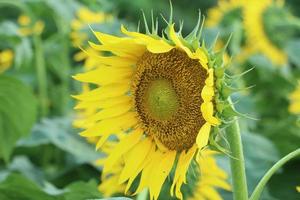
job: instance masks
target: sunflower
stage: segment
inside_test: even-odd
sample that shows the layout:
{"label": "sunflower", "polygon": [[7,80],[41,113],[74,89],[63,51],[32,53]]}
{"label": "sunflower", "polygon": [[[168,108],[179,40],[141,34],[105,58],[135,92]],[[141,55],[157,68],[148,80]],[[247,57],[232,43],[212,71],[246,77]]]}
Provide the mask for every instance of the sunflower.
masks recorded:
{"label": "sunflower", "polygon": [[84,42],[88,39],[88,35],[83,31],[91,24],[101,24],[105,22],[111,21],[112,17],[112,16],[103,12],[94,12],[86,7],[81,7],[78,11],[76,15],[76,17],[71,23],[72,32],[70,34],[73,46],[75,47],[82,46]]}
{"label": "sunflower", "polygon": [[14,54],[11,50],[2,50],[4,51],[0,52],[0,73],[2,73],[6,70],[12,65]]}
{"label": "sunflower", "polygon": [[187,199],[190,200],[207,200],[205,199],[214,200],[218,200],[222,199],[222,198],[216,189],[216,188],[223,189],[229,191],[231,190],[231,186],[226,182],[227,177],[227,173],[223,170],[217,165],[215,157],[214,157],[217,153],[217,152],[207,149],[203,151],[202,151],[201,155],[198,156],[196,160],[199,166],[199,172],[200,176],[198,178],[198,182],[197,180],[195,191],[194,191],[192,196]]}
{"label": "sunflower", "polygon": [[224,23],[226,24],[226,19],[240,18],[241,20],[242,13],[241,8],[242,10],[243,0],[220,0],[219,2],[218,0],[218,5],[208,10],[208,17],[206,21],[206,25],[209,27],[216,26],[221,24]]}
{"label": "sunflower", "polygon": [[134,194],[141,192],[144,188],[149,187],[150,199],[157,199],[163,184],[173,168],[174,174],[170,193],[180,199],[184,198],[179,188],[186,182],[186,173],[193,158],[200,153],[207,145],[212,131],[222,124],[222,118],[219,111],[225,107],[220,105],[226,101],[226,95],[219,91],[225,91],[223,82],[224,74],[224,69],[222,65],[222,55],[206,50],[204,43],[199,43],[201,35],[200,20],[194,30],[184,38],[180,32],[175,32],[174,23],[170,20],[162,36],[157,35],[157,24],[153,23],[152,31],[150,32],[146,23],[146,34],[128,31],[122,24],[121,31],[125,36],[118,37],[100,32],[93,32],[101,44],[89,43],[94,50],[107,53],[97,57],[100,64],[98,68],[74,76],[75,79],[84,83],[95,84],[97,88],[74,97],[79,101],[77,108],[81,109],[94,108],[98,111],[85,119],[84,124],[92,124],[80,134],[85,137],[99,137],[96,148],[100,148],[115,135],[122,134],[127,134],[120,139],[103,163],[103,173],[107,173],[123,158],[124,166],[121,170],[118,183],[126,183],[126,191],[130,188],[134,180],[139,179],[139,184]]}
{"label": "sunflower", "polygon": [[[277,42],[271,39],[272,35],[277,35],[273,33],[268,33],[267,27],[267,22],[271,22],[267,18],[268,15],[270,18],[270,9],[275,7],[279,9],[283,8],[283,1],[281,0],[276,1],[270,0],[252,0],[244,4],[243,14],[244,16],[244,26],[246,34],[247,42],[248,47],[251,47],[252,52],[258,52],[263,54],[273,62],[274,64],[281,65],[285,64],[287,61],[287,56],[285,52],[281,50],[280,46],[275,43]],[[275,16],[277,12],[273,12],[274,8],[272,12]]]}
{"label": "sunflower", "polygon": [[292,113],[296,114],[300,114],[300,80],[297,87],[290,95],[290,100],[289,111]]}

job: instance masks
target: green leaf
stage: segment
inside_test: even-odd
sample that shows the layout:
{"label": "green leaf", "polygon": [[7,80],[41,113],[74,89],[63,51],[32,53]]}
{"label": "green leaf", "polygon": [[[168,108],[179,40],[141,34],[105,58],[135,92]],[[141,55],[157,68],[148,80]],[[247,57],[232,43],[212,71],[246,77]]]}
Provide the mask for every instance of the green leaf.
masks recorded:
{"label": "green leaf", "polygon": [[79,136],[77,131],[73,129],[71,124],[71,120],[66,118],[55,118],[53,119],[45,119],[40,123],[35,125],[32,135],[28,138],[25,138],[19,141],[18,145],[21,146],[38,146],[38,145],[50,143],[67,152],[74,156],[77,163],[90,163],[95,161],[100,158],[103,154],[96,152],[93,146],[88,144],[83,138]]}
{"label": "green leaf", "polygon": [[102,197],[100,193],[97,188],[97,184],[95,181],[83,182],[77,182],[73,183],[62,190],[61,189],[59,193],[55,194],[47,192],[45,188],[41,188],[32,181],[28,179],[22,175],[13,173],[8,176],[4,181],[0,183],[0,199],[3,200],[21,200],[19,199],[26,200],[77,200],[94,199],[98,199]]}
{"label": "green leaf", "polygon": [[43,190],[36,185],[36,184],[22,176],[23,175],[16,174],[12,174],[8,176],[6,180],[1,183],[0,184],[0,199],[3,200],[20,200],[18,199],[27,200],[39,200],[43,199],[44,200],[58,200],[63,198],[59,198],[52,196],[51,196],[42,191]]}
{"label": "green leaf", "polygon": [[17,171],[21,173],[25,176],[33,181],[38,184],[43,184],[44,179],[43,181],[44,176],[42,171],[38,168],[30,161],[28,157],[22,156],[16,156],[15,158],[14,156],[8,167],[8,169],[10,172]]}
{"label": "green leaf", "polygon": [[98,199],[88,199],[91,200],[133,200],[131,198],[123,197],[112,197],[114,198],[110,198]]}
{"label": "green leaf", "polygon": [[16,68],[25,67],[29,67],[31,63],[32,62],[33,54],[32,46],[31,45],[29,39],[23,37],[19,44],[15,46],[15,63],[14,63]]}
{"label": "green leaf", "polygon": [[16,79],[2,75],[0,75],[0,158],[2,158],[7,162],[16,142],[20,138],[28,135],[36,119],[37,107],[36,100],[29,88],[24,85],[23,83]]}
{"label": "green leaf", "polygon": [[20,38],[18,34],[18,27],[12,22],[7,20],[1,23],[0,24],[0,38],[3,42],[0,46],[1,46],[7,42],[7,43],[14,44],[19,42],[20,40]]}
{"label": "green leaf", "polygon": [[287,163],[278,173],[274,174],[270,180],[267,185],[269,189],[271,194],[277,199],[298,199],[300,194],[296,189],[297,188],[294,187],[299,186],[300,175],[299,170],[300,162],[299,158],[298,160],[295,159],[290,162]]}
{"label": "green leaf", "polygon": [[299,55],[300,49],[300,41],[299,39],[297,40],[293,40],[288,42],[286,49],[288,56],[293,63],[297,66],[300,67],[300,59]]}
{"label": "green leaf", "polygon": [[97,183],[94,181],[89,181],[88,183],[82,182],[76,182],[69,185],[66,189],[67,192],[64,195],[65,199],[68,200],[77,200],[88,199],[101,198],[101,195],[97,188]]}
{"label": "green leaf", "polygon": [[250,133],[245,133],[247,134],[242,134],[243,146],[245,159],[247,179],[248,183],[248,188],[250,193],[252,192],[254,188],[257,184],[260,179],[267,171],[279,158],[279,153],[276,148],[271,141],[264,137],[258,134]]}

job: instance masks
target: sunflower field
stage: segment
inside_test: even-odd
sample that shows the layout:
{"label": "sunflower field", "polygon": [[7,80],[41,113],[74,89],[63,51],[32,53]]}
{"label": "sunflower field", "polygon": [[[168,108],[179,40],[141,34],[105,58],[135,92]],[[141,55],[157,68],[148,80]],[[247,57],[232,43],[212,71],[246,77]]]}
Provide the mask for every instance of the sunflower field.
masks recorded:
{"label": "sunflower field", "polygon": [[224,0],[199,1],[185,0],[23,0],[0,0],[0,200],[210,200],[300,200],[300,0]]}

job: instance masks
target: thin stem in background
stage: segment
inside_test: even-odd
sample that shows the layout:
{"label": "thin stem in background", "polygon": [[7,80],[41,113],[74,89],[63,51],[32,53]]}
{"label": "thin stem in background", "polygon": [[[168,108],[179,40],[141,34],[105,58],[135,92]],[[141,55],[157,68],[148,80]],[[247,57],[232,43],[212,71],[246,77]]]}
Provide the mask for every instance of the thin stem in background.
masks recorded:
{"label": "thin stem in background", "polygon": [[35,61],[37,77],[38,85],[39,98],[41,111],[40,112],[41,117],[43,117],[47,115],[48,113],[48,101],[47,82],[47,75],[45,62],[43,49],[42,42],[42,41],[39,35],[34,35],[33,37],[33,41],[35,49]]}
{"label": "thin stem in background", "polygon": [[300,148],[290,153],[281,159],[270,168],[269,170],[260,181],[253,192],[251,196],[250,200],[259,200],[260,197],[263,191],[263,190],[267,183],[270,179],[272,175],[286,163],[293,158],[300,156]]}

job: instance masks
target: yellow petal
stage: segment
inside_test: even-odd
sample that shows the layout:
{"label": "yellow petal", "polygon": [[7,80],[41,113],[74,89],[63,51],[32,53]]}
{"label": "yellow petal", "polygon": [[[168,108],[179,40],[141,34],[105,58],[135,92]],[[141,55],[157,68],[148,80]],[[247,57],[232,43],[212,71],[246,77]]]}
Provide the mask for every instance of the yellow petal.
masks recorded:
{"label": "yellow petal", "polygon": [[199,58],[199,61],[203,68],[204,67],[206,69],[208,69],[208,58],[206,54],[203,49],[199,48],[198,48],[195,53],[195,56],[198,60]]}
{"label": "yellow petal", "polygon": [[121,29],[122,33],[126,34],[127,35],[136,39],[135,41],[145,45],[150,52],[155,53],[164,53],[169,51],[174,48],[174,47],[170,45],[165,41],[162,39],[156,39],[148,35],[136,32],[132,32],[128,31],[122,24]]}
{"label": "yellow petal", "polygon": [[104,144],[111,134],[108,132],[106,133],[105,133],[101,136],[96,145],[96,151],[100,148],[101,148],[103,144]]}
{"label": "yellow petal", "polygon": [[209,123],[205,123],[200,129],[200,130],[197,136],[196,141],[198,148],[201,149],[207,145],[208,143],[209,136],[211,128],[211,125]]}
{"label": "yellow petal", "polygon": [[108,67],[104,66],[97,69],[88,72],[75,75],[73,78],[82,82],[93,83],[101,85],[106,85],[122,81],[129,79],[132,75],[133,71],[130,67],[126,68]]}
{"label": "yellow petal", "polygon": [[213,87],[214,85],[214,72],[212,68],[211,67],[208,71],[208,77],[205,81],[205,84],[208,86]]}
{"label": "yellow petal", "polygon": [[174,188],[175,190],[175,194],[177,198],[181,199],[183,198],[180,190],[181,186],[185,181],[186,183],[186,174],[191,161],[197,149],[196,145],[193,146],[193,147],[186,152],[182,151],[180,155],[178,161],[176,168],[174,177],[172,185],[170,191],[171,195],[174,196]]}
{"label": "yellow petal", "polygon": [[204,187],[206,188],[200,191],[202,191],[202,195],[205,197],[207,198],[205,199],[216,200],[222,200],[222,198],[218,192],[212,187]]}
{"label": "yellow petal", "polygon": [[202,115],[205,120],[213,125],[219,125],[220,123],[220,121],[212,115],[214,111],[213,104],[212,102],[205,102],[201,104],[201,109]]}
{"label": "yellow petal", "polygon": [[143,46],[137,46],[133,43],[128,41],[122,41],[124,42],[107,44],[98,45],[92,42],[89,42],[89,45],[94,49],[98,51],[104,52],[108,51],[114,54],[115,55],[123,57],[136,58],[140,57],[145,51],[147,49]]}
{"label": "yellow petal", "polygon": [[109,169],[110,168],[115,164],[120,157],[136,145],[140,140],[142,135],[143,135],[143,131],[141,128],[137,128],[126,136],[115,146],[113,150],[108,156],[104,163],[105,168]]}
{"label": "yellow petal", "polygon": [[117,183],[118,177],[119,176],[114,175],[113,176],[103,180],[99,186],[98,188],[100,192],[102,192],[104,197],[109,197],[113,195],[114,194],[119,193],[123,193],[125,186]]}
{"label": "yellow petal", "polygon": [[86,137],[92,137],[105,135],[109,133],[110,134],[127,130],[137,124],[137,121],[136,116],[134,112],[129,112],[125,114],[117,117],[104,120],[103,120],[99,122],[95,125],[91,127],[80,133],[81,136]]}
{"label": "yellow petal", "polygon": [[160,152],[159,151],[155,151],[150,155],[148,155],[152,158],[148,161],[147,165],[145,165],[141,175],[140,181],[137,189],[135,193],[134,194],[140,193],[143,190],[147,187],[149,187],[150,197],[151,200],[152,200],[153,194],[152,190],[150,190],[150,183],[153,177],[152,176],[152,172],[157,164],[159,160],[160,156]]}
{"label": "yellow petal", "polygon": [[129,103],[132,99],[132,97],[128,96],[121,96],[121,97],[105,99],[104,100],[88,101],[81,101],[76,105],[74,109],[87,109],[91,107],[96,109],[102,109],[112,107],[117,105],[121,103]]}
{"label": "yellow petal", "polygon": [[201,96],[205,103],[206,102],[212,101],[212,99],[214,95],[214,91],[213,87],[212,87],[205,85],[202,90],[201,92]]}
{"label": "yellow petal", "polygon": [[[219,178],[214,176],[209,176],[211,177],[202,178],[204,179],[200,182],[203,184],[206,184],[212,186],[213,186],[226,190],[230,191],[231,190],[231,186],[225,181]],[[205,176],[204,174],[203,176]]]}
{"label": "yellow petal", "polygon": [[175,43],[176,47],[177,47],[185,51],[190,58],[194,59],[196,58],[188,47],[187,47],[181,42],[174,29],[174,24],[173,24],[169,27],[169,31],[170,39]]}
{"label": "yellow petal", "polygon": [[158,199],[162,186],[166,178],[169,174],[171,170],[175,160],[176,155],[176,151],[169,151],[165,153],[160,153],[160,154],[157,160],[153,159],[152,161],[154,164],[151,175],[149,187],[150,194],[155,200]]}
{"label": "yellow petal", "polygon": [[[147,166],[148,166],[152,159],[155,154],[156,148],[154,144],[152,144],[152,146],[146,157],[146,159],[136,168],[135,168],[128,181],[126,188],[125,193],[127,193],[135,179],[142,170]],[[143,183],[142,185],[140,181],[139,186],[136,191],[135,191],[133,195],[135,195],[139,193],[143,190]]]}
{"label": "yellow petal", "polygon": [[128,38],[125,39],[120,41],[116,43],[110,43],[104,44],[102,45],[105,50],[106,47],[113,48],[111,49],[113,53],[118,53],[119,51],[123,52],[124,55],[127,55],[131,57],[140,57],[146,50],[145,46],[137,43],[133,40]]}
{"label": "yellow petal", "polygon": [[101,64],[114,67],[126,67],[135,65],[137,61],[137,59],[125,57],[113,56],[107,56],[107,57],[95,55],[88,55],[90,56],[94,56],[98,63],[99,62]]}
{"label": "yellow petal", "polygon": [[98,121],[107,119],[119,116],[125,113],[129,112],[130,108],[131,110],[133,106],[131,103],[127,102],[119,104],[116,105],[116,106],[104,109],[89,117],[87,117],[86,122],[88,123],[92,122],[96,122]]}
{"label": "yellow petal", "polygon": [[74,95],[73,97],[76,99],[83,101],[93,101],[102,100],[115,97],[126,95],[124,94],[129,91],[129,82],[119,82],[121,83],[116,83],[99,87],[99,88],[83,93],[79,95]]}
{"label": "yellow petal", "polygon": [[[106,44],[119,43],[125,41],[125,40],[130,41],[130,39],[128,38],[123,38],[100,32],[93,31],[93,32],[96,37],[102,44]],[[134,42],[133,40],[132,42]],[[136,45],[138,45],[137,43]]]}
{"label": "yellow petal", "polygon": [[140,142],[125,155],[124,156],[125,165],[122,171],[119,179],[119,183],[122,183],[129,179],[132,175],[136,174],[136,170],[139,169],[140,165],[142,165],[151,149],[153,145],[153,143],[150,139],[146,138],[144,140]]}

